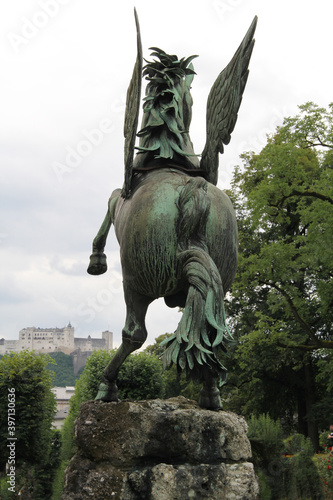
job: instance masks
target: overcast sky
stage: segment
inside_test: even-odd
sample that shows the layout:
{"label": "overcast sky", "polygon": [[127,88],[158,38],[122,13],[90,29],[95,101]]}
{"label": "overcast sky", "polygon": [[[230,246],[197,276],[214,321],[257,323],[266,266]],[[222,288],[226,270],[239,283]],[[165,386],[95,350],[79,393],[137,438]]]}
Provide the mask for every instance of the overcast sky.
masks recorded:
{"label": "overcast sky", "polygon": [[[156,46],[180,57],[199,54],[193,63],[197,74],[191,86],[194,101],[191,136],[197,154],[203,150],[205,138],[205,110],[208,93],[216,77],[232,57],[255,15],[259,18],[248,83],[231,143],[220,158],[219,188],[228,188],[234,166],[240,163],[239,155],[246,150],[259,151],[264,146],[267,134],[272,133],[285,117],[296,114],[298,105],[310,100],[325,107],[332,101],[332,32],[333,4],[328,0],[170,0],[163,2],[144,0],[115,2],[110,0],[17,0],[0,3],[0,55],[1,67],[0,90],[0,152],[1,178],[0,259],[1,265],[0,338],[16,339],[20,329],[27,327],[64,327],[70,320],[77,336],[100,336],[102,331],[108,329],[114,332],[115,343],[119,345],[125,316],[118,245],[112,228],[106,248],[109,270],[105,275],[94,277],[86,273],[92,241],[105,215],[109,194],[123,183],[123,135],[124,100],[136,57],[136,36],[133,9],[135,4],[139,15],[144,56],[150,60],[149,47]],[[177,311],[169,309],[160,300],[151,305],[147,316],[148,346],[160,333],[173,332],[181,316]]]}

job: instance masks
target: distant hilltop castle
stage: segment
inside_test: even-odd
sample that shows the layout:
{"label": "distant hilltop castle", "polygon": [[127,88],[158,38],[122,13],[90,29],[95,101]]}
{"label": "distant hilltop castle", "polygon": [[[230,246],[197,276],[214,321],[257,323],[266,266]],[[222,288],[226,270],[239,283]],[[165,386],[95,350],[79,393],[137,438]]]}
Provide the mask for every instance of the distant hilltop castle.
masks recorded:
{"label": "distant hilltop castle", "polygon": [[0,339],[0,355],[7,354],[13,352],[19,352],[23,350],[35,351],[41,353],[46,353],[61,352],[69,354],[73,357],[74,373],[77,373],[80,368],[85,365],[86,358],[95,350],[107,349],[108,350],[113,348],[113,333],[109,331],[102,332],[102,338],[91,338],[90,334],[87,338],[74,338],[74,327],[69,323],[65,328],[40,328],[30,327],[20,330],[18,340],[10,340]]}

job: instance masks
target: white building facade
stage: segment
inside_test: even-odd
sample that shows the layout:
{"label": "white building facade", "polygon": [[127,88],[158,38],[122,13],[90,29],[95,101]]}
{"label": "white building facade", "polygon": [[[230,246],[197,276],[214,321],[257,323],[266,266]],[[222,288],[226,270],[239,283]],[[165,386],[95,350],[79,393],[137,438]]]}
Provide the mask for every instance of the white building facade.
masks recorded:
{"label": "white building facade", "polygon": [[66,354],[70,354],[79,349],[82,352],[92,352],[96,350],[106,349],[108,350],[113,348],[113,333],[109,331],[104,331],[101,338],[92,338],[90,335],[86,338],[74,338],[74,327],[69,323],[65,328],[42,328],[30,327],[20,330],[18,340],[10,340],[0,339],[0,356],[12,352],[20,352],[24,350],[35,351],[41,353],[45,353],[62,352]]}

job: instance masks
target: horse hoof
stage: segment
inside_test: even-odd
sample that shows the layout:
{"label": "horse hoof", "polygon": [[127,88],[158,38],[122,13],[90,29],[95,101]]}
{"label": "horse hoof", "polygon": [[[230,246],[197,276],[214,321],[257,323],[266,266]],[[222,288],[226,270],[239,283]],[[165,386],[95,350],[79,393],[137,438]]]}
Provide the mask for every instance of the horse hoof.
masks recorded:
{"label": "horse hoof", "polygon": [[88,267],[87,272],[92,275],[99,275],[105,273],[107,270],[106,255],[103,253],[93,253],[90,257],[90,263]]}
{"label": "horse hoof", "polygon": [[117,387],[115,383],[109,384],[101,383],[96,397],[95,400],[99,400],[105,402],[117,402],[119,401]]}

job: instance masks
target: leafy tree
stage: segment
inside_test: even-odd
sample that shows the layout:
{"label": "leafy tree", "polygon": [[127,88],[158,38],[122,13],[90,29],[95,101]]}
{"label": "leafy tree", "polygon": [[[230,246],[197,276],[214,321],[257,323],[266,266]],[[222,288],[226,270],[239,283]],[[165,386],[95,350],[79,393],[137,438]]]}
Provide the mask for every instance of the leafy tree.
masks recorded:
{"label": "leafy tree", "polygon": [[23,352],[6,355],[0,360],[0,440],[2,448],[1,457],[1,468],[6,462],[6,440],[8,436],[8,394],[15,394],[15,419],[16,457],[18,461],[28,461],[38,464],[49,451],[51,444],[51,426],[56,408],[55,398],[51,390],[52,386],[52,373],[45,369],[50,360],[48,356],[36,354],[35,352],[23,351]]}
{"label": "leafy tree", "polygon": [[317,383],[319,350],[333,348],[331,336],[333,321],[333,231],[333,104],[326,110],[310,102],[300,107],[300,114],[293,118],[287,118],[259,154],[251,152],[242,155],[244,167],[235,169],[231,193],[239,222],[240,247],[239,268],[232,290],[228,309],[235,335],[240,341],[233,361],[241,375],[233,380],[236,386],[230,402],[244,408],[248,414],[268,411],[275,418],[289,418],[296,410],[298,414],[298,430],[311,438],[313,445],[318,448],[318,423],[314,412],[321,390]]}
{"label": "leafy tree", "polygon": [[0,466],[2,470],[8,462],[8,437],[15,437],[15,450],[11,464],[15,467],[17,478],[17,490],[20,486],[32,489],[34,498],[39,499],[49,498],[50,492],[49,486],[55,469],[58,464],[59,452],[59,433],[51,428],[56,406],[55,397],[51,390],[53,374],[45,368],[50,361],[49,356],[38,354],[34,352],[22,351],[22,352],[4,356],[0,361]]}

